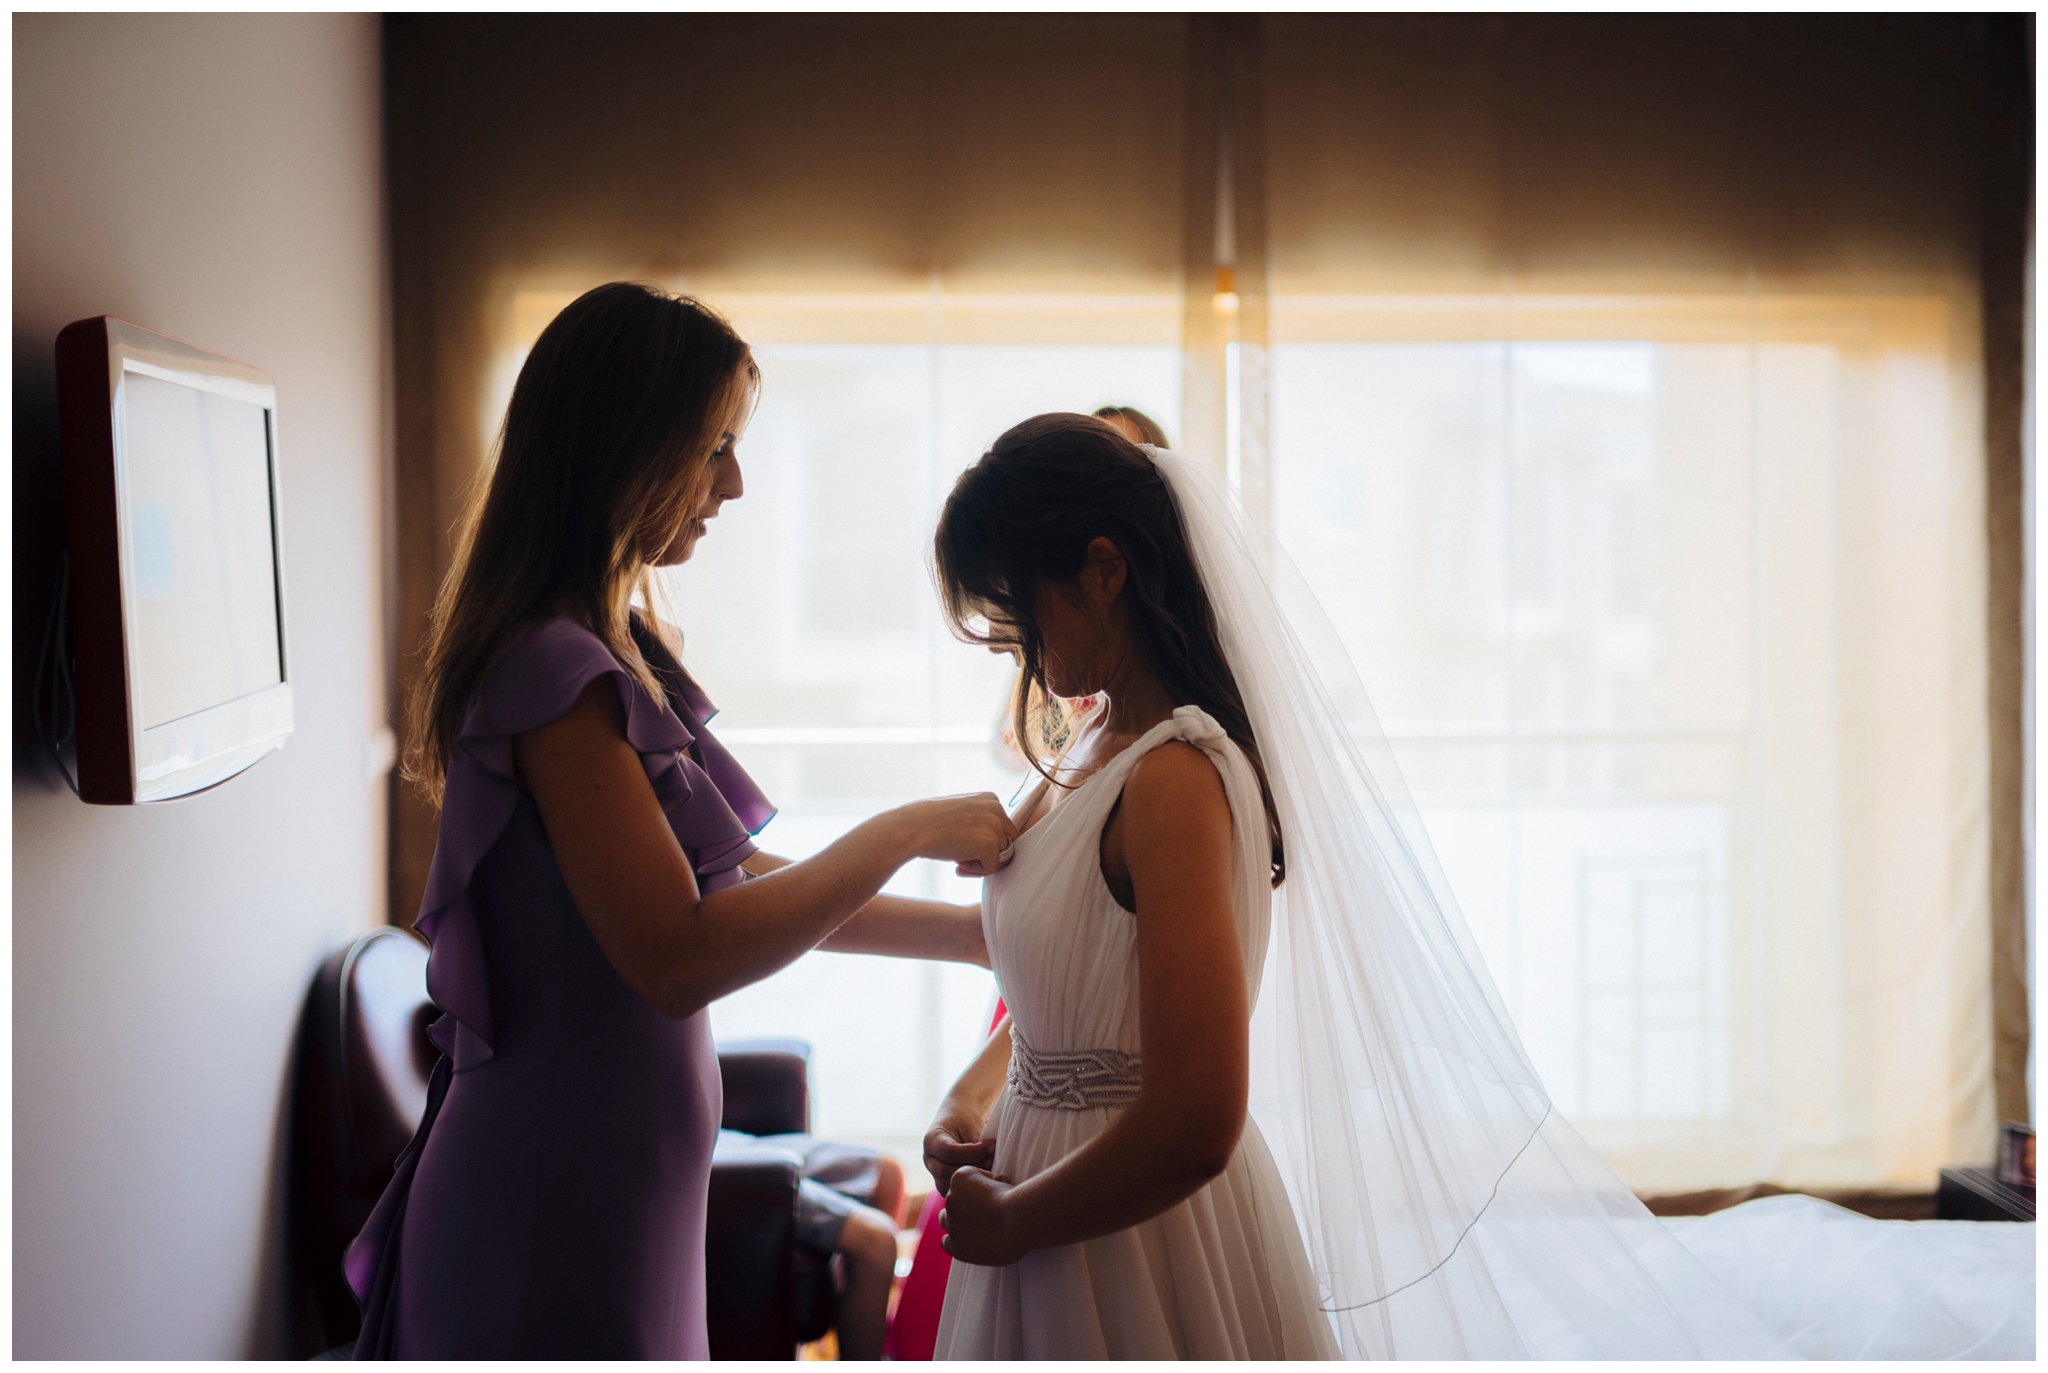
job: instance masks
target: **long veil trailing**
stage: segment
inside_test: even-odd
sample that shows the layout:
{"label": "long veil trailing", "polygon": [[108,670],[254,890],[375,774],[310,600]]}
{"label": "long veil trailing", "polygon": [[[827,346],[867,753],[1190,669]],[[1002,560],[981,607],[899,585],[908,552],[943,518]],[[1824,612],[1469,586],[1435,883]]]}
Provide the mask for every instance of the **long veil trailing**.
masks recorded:
{"label": "long veil trailing", "polygon": [[1517,1036],[1456,905],[1348,657],[1298,574],[1279,551],[1250,546],[1228,491],[1209,471],[1166,451],[1148,449],[1175,497],[1274,791],[1288,855],[1286,882],[1275,892],[1271,942],[1253,1025],[1252,1113],[1280,1165],[1329,1316],[1347,1357],[1785,1358],[1790,1353],[1745,1305],[1681,1246],[1557,1113]]}

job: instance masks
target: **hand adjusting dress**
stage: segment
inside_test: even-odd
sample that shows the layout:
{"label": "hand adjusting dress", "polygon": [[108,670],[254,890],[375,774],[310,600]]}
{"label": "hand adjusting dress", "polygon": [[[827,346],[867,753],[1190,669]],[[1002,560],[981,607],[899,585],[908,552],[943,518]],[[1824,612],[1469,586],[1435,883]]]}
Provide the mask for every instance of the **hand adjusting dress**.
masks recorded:
{"label": "hand adjusting dress", "polygon": [[667,701],[655,702],[594,634],[565,616],[542,623],[505,654],[465,721],[449,764],[439,837],[418,928],[432,942],[428,989],[444,1013],[432,1033],[444,1052],[419,1133],[347,1259],[348,1279],[366,1308],[357,1358],[707,1358],[704,1274],[705,1215],[710,1159],[722,1112],[722,1090],[706,1012],[673,1022],[622,982],[591,935],[562,878],[532,798],[513,778],[513,736],[561,719],[589,684],[604,679],[618,690],[627,732],[705,895],[740,882],[755,833],[774,813],[755,785],[703,727],[713,708],[664,650],[636,624],[636,639],[668,683]]}
{"label": "hand adjusting dress", "polygon": [[[1099,837],[1136,763],[1154,748],[1178,738],[1199,747],[1218,769],[1233,816],[1233,902],[1249,998],[1258,999],[1271,919],[1266,820],[1256,775],[1240,750],[1205,711],[1185,705],[1090,777],[1017,840],[1012,863],[984,882],[983,909],[990,953],[1012,1018],[1011,1074],[988,1119],[997,1144],[993,1171],[1020,1183],[1048,1169],[1100,1133],[1134,1096],[1141,1051],[1135,917],[1116,902],[1100,872]],[[1237,1151],[1224,1172],[1186,1200],[1138,1226],[1085,1242],[1035,1251],[1006,1268],[953,1264],[934,1356],[941,1359],[1334,1358],[1337,1348],[1281,1176],[1256,1123],[1248,1118]]]}

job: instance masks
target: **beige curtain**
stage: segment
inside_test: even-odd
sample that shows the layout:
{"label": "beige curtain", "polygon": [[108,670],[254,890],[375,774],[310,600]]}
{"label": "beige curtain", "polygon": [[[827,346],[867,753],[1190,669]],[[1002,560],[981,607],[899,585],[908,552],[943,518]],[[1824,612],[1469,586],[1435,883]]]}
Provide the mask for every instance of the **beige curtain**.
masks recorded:
{"label": "beige curtain", "polygon": [[[1482,635],[1439,613],[1420,631],[1391,614],[1346,616],[1356,654],[1399,733],[1424,802],[1469,826],[1490,813],[1495,845],[1463,864],[1479,908],[1468,911],[1567,1110],[1635,1185],[1652,1191],[1768,1180],[1808,1187],[1926,1187],[1941,1163],[1990,1156],[1994,1129],[1981,253],[1987,168],[1985,105],[1969,96],[2000,36],[1927,21],[1291,18],[1266,24],[1274,413],[1272,477],[1314,505],[1306,470],[1374,419],[1368,408],[1321,416],[1288,378],[1350,348],[1376,402],[1406,415],[1419,376],[1449,376],[1479,348],[1489,371],[1460,394],[1476,422],[1366,447],[1349,467],[1382,476],[1430,468],[1436,499],[1469,513],[1458,525],[1389,527],[1324,577],[1462,607]],[[1627,363],[1656,370],[1638,417],[1586,369]]]}
{"label": "beige curtain", "polygon": [[[1178,313],[1184,25],[1175,18],[598,17],[465,19],[408,15],[387,21],[387,45],[398,367],[401,654],[415,652],[464,496],[484,459],[523,347],[559,303],[595,283],[624,277],[688,289],[723,305],[757,342],[913,342],[933,337],[1173,341]],[[432,815],[401,794],[394,843],[393,907],[406,919],[416,909],[433,848]]]}
{"label": "beige curtain", "polygon": [[[1988,235],[2014,205],[2010,106],[2017,21],[1855,17],[665,17],[589,19],[396,17],[387,21],[400,397],[401,648],[409,655],[524,347],[566,299],[598,281],[631,276],[702,293],[784,361],[786,403],[847,406],[820,349],[926,349],[930,381],[915,501],[985,438],[1003,395],[1048,405],[1014,377],[1101,348],[1148,376],[1145,349],[1180,348],[1173,436],[1232,475],[1316,580],[1377,696],[1473,922],[1561,1103],[1639,1190],[1739,1185],[1927,1188],[1940,1164],[1989,1158],[1995,1120],[2027,1111],[2016,1082],[2027,1030],[2010,863],[2019,681],[1996,667],[2017,630],[1997,608],[2019,576],[1986,457]],[[394,909],[413,910],[432,848],[432,818],[413,805],[397,821]],[[931,738],[980,727],[979,704],[932,706]],[[795,716],[759,724],[762,741],[812,729]]]}

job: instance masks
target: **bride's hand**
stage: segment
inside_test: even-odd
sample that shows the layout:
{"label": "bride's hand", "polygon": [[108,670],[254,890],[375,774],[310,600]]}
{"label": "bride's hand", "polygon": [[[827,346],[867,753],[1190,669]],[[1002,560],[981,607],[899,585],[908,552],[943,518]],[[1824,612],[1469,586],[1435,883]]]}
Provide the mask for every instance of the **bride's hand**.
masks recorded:
{"label": "bride's hand", "polygon": [[940,1195],[945,1197],[957,1169],[966,1166],[988,1165],[993,1163],[995,1140],[981,1138],[982,1122],[968,1117],[945,1102],[924,1138],[923,1161]]}
{"label": "bride's hand", "polygon": [[941,1244],[944,1251],[958,1261],[985,1266],[1004,1266],[1017,1262],[1028,1251],[1008,1231],[1005,1201],[1014,1187],[1008,1180],[975,1167],[962,1167],[955,1172],[938,1221],[942,1228]]}
{"label": "bride's hand", "polygon": [[1001,868],[1019,829],[994,793],[981,793],[930,799],[902,807],[895,814],[910,827],[914,852],[917,857],[955,862],[959,876],[984,877]]}

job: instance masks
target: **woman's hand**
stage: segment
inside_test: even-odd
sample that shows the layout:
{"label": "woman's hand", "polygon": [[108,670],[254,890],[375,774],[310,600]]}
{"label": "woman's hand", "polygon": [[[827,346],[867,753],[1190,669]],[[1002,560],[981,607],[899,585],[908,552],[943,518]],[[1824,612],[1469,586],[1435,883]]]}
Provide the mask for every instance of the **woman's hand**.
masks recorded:
{"label": "woman's hand", "polygon": [[982,1138],[984,1119],[964,1110],[949,1097],[941,1106],[932,1126],[924,1137],[924,1163],[940,1196],[945,1197],[956,1171],[963,1167],[978,1167],[993,1163],[995,1140]]}
{"label": "woman's hand", "polygon": [[[617,683],[602,676],[588,684],[565,716],[514,738],[514,774],[532,795],[570,895],[605,957],[627,986],[660,1013],[679,1020],[794,961],[872,901],[897,870],[916,856],[992,865],[1016,829],[993,794],[916,803],[865,821],[810,858],[787,866],[752,865],[759,877],[704,896],[697,885],[695,871],[659,803],[638,752],[625,738],[625,704]],[[977,924],[963,909],[933,904],[924,922],[928,951],[978,962],[987,957]]]}
{"label": "woman's hand", "polygon": [[985,793],[937,798],[905,805],[892,813],[907,829],[913,856],[954,862],[961,876],[986,876],[999,870],[1019,830],[996,795]]}
{"label": "woman's hand", "polygon": [[1007,1200],[1014,1187],[1008,1180],[974,1167],[962,1167],[955,1172],[940,1215],[942,1249],[958,1261],[984,1266],[1006,1266],[1021,1259],[1031,1247],[1012,1234]]}

